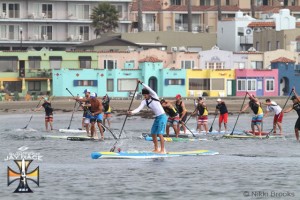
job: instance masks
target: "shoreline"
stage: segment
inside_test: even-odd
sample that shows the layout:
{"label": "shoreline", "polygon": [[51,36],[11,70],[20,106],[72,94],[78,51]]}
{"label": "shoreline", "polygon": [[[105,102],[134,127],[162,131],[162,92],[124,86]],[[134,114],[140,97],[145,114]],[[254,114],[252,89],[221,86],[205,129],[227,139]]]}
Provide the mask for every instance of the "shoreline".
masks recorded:
{"label": "shoreline", "polygon": [[[8,113],[13,114],[32,113],[32,110],[36,108],[40,100],[34,101],[4,101],[0,102],[0,115],[4,115]],[[74,107],[74,100],[69,98],[62,98],[60,99],[56,99],[52,102],[52,106],[54,109],[54,113],[63,113],[72,112]],[[125,115],[130,105],[131,99],[112,99],[110,103],[112,109],[112,113],[118,116]],[[229,114],[234,114],[238,113],[241,108],[244,98],[245,97],[225,97],[221,99],[226,103],[228,110]],[[215,108],[217,104],[217,97],[211,98],[213,97],[207,97],[205,101],[208,107],[209,115],[215,114]],[[194,99],[183,99],[189,114],[194,111]],[[270,97],[270,99],[278,103],[282,107],[285,103],[288,97]],[[153,115],[151,111],[145,107],[140,113],[135,115],[149,116]],[[141,101],[140,99],[138,100],[135,99],[132,104],[131,109],[132,110],[139,106]],[[268,97],[259,97],[260,102],[264,102]],[[250,101],[246,98],[244,105]],[[252,110],[248,109],[246,113],[248,113]],[[289,101],[286,105],[289,106]],[[264,111],[266,106],[263,106]],[[76,112],[81,112],[80,109]],[[42,110],[38,112],[44,112]]]}

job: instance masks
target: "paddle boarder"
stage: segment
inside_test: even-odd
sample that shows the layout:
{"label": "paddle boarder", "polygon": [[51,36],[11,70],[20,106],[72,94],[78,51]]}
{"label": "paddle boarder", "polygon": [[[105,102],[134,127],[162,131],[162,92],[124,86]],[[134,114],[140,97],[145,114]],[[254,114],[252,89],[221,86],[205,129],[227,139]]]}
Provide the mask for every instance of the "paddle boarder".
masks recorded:
{"label": "paddle boarder", "polygon": [[219,115],[219,130],[218,132],[222,131],[221,130],[222,121],[224,123],[225,133],[227,132],[228,115],[228,112],[227,107],[224,101],[222,101],[219,97],[217,100],[216,111],[214,112],[219,113],[217,112],[221,113]]}
{"label": "paddle boarder", "polygon": [[273,112],[275,113],[273,121],[273,134],[276,135],[276,127],[277,125],[280,131],[280,135],[282,135],[282,126],[283,114],[282,109],[275,101],[271,101],[271,99],[266,99],[264,105],[267,105],[265,115],[264,113],[264,118],[268,116],[269,112]]}
{"label": "paddle boarder", "polygon": [[206,133],[207,135],[208,131],[208,125],[207,127],[208,118],[208,110],[203,98],[202,97],[198,97],[198,103],[196,103],[196,110],[191,114],[193,115],[197,112],[198,119],[197,124],[197,128],[200,133],[201,131],[201,126],[203,126]]}
{"label": "paddle boarder", "polygon": [[[85,129],[88,137],[92,137],[90,133],[90,118],[88,114],[91,110],[91,106],[89,101],[86,101],[82,103],[83,112],[82,125]],[[85,89],[83,93],[84,93],[85,97],[85,99],[89,99],[90,97],[90,91],[89,89]],[[82,99],[84,98],[79,98]]]}
{"label": "paddle boarder", "polygon": [[107,95],[103,96],[102,101],[104,112],[103,119],[103,123],[104,127],[105,125],[106,120],[109,128],[110,128],[112,113],[111,115],[110,99],[108,95],[106,94]]}
{"label": "paddle boarder", "polygon": [[299,137],[300,121],[300,98],[296,93],[294,89],[293,93],[294,91],[294,96],[291,97],[292,102],[293,100],[293,105],[285,110],[284,109],[284,113],[287,113],[293,110],[295,110],[297,112],[298,116],[298,118],[296,122],[294,127],[296,140],[299,141]]}
{"label": "paddle boarder", "polygon": [[186,126],[184,124],[187,118],[187,110],[180,94],[177,94],[175,98],[176,98],[175,103],[176,108],[179,114],[180,119],[179,120],[178,126],[177,130],[178,128],[178,134],[182,127],[184,134],[186,134]]}
{"label": "paddle boarder", "polygon": [[100,132],[101,136],[101,140],[104,140],[104,135],[102,125],[103,116],[102,115],[103,108],[102,101],[98,99],[96,93],[91,93],[89,98],[82,99],[76,98],[75,99],[76,101],[85,102],[90,102],[90,112],[86,111],[88,112],[88,118],[90,119],[91,127],[91,137],[95,138],[93,139],[98,139],[97,131],[95,125],[96,122]]}
{"label": "paddle boarder", "polygon": [[263,110],[261,106],[261,104],[257,98],[252,94],[247,93],[249,96],[249,103],[244,106],[244,108],[239,112],[243,112],[245,111],[250,107],[254,114],[253,118],[252,116],[251,124],[252,134],[255,135],[255,126],[257,127],[259,136],[261,137],[261,132],[262,132],[261,128],[261,124],[263,119]]}
{"label": "paddle boarder", "polygon": [[[159,98],[156,92],[152,90],[149,86],[143,83],[142,81],[138,80],[138,83],[142,84],[144,87],[142,90],[142,94],[144,98],[141,103],[139,107],[134,110],[128,112],[129,115],[135,114],[139,112],[146,106],[152,110],[155,115],[155,119],[151,129],[151,133],[154,145],[154,149],[153,152],[158,153],[165,153],[164,140],[163,134],[164,134],[166,128],[167,118],[167,117],[163,108],[159,100]],[[158,149],[158,142],[157,135],[160,139],[160,149]]]}
{"label": "paddle boarder", "polygon": [[176,109],[171,103],[171,102],[164,100],[166,99],[161,99],[161,104],[166,114],[169,116],[167,121],[166,132],[167,137],[169,137],[170,127],[172,126],[174,130],[176,137],[177,138],[178,138],[179,132],[178,126],[179,122],[180,119],[179,114]]}
{"label": "paddle boarder", "polygon": [[51,101],[46,97],[42,97],[42,98],[44,101],[44,102],[39,108],[35,109],[35,111],[39,111],[42,108],[46,109],[45,110],[45,126],[47,132],[48,130],[48,124],[49,124],[51,129],[49,130],[53,130],[53,109],[51,105]]}

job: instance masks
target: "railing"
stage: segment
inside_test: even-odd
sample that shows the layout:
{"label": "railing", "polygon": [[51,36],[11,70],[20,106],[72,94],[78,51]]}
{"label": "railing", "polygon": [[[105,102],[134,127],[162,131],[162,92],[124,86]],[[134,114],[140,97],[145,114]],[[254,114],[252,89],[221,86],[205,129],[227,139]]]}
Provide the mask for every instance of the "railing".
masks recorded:
{"label": "railing", "polygon": [[[175,31],[188,31],[188,24],[184,23],[184,24],[179,23],[175,23]],[[204,32],[205,30],[205,26],[202,24],[192,24],[192,31],[195,32]]]}
{"label": "railing", "polygon": [[25,72],[25,78],[52,78],[52,70],[50,69],[26,69]]}

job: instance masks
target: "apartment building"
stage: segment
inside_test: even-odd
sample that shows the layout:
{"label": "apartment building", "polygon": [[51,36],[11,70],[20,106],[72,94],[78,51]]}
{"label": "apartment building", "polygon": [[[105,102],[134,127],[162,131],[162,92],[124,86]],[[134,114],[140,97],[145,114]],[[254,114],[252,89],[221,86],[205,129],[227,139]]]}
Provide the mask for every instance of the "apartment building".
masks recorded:
{"label": "apartment building", "polygon": [[[96,38],[93,28],[91,26],[91,21],[90,16],[94,7],[98,5],[102,1],[94,0],[54,0],[50,1],[34,0],[20,1],[22,0],[11,1],[5,0],[7,1],[0,0],[0,50],[4,50],[27,49],[28,47],[39,48],[45,47],[55,50],[63,50],[71,48],[76,44]],[[116,32],[127,32],[131,23],[129,16],[129,7],[132,0],[118,0],[109,2],[116,7],[119,12],[119,26]]]}

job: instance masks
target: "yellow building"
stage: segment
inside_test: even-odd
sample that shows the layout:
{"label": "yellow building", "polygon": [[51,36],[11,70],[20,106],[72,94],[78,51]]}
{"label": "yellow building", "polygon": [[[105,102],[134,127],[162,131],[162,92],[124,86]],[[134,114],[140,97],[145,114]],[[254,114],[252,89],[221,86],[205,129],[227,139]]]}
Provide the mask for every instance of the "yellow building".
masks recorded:
{"label": "yellow building", "polygon": [[187,93],[186,96],[190,97],[209,96],[214,97],[235,96],[235,70],[231,69],[219,69],[213,70],[207,69],[203,70],[195,69],[188,69],[186,75],[186,89]]}

